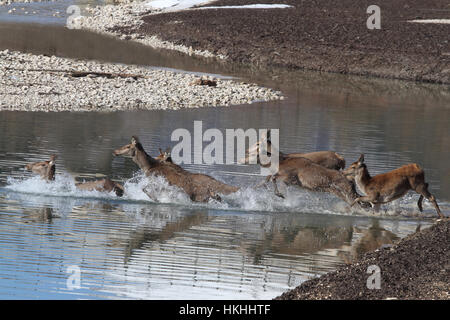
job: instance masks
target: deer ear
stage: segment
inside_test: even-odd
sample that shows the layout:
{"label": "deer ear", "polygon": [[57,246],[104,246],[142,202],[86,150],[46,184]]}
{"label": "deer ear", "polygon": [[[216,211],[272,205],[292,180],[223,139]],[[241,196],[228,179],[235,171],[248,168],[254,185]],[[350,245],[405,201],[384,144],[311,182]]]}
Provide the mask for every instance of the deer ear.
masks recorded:
{"label": "deer ear", "polygon": [[53,154],[54,155],[51,155],[50,159],[49,164],[52,165],[54,164],[57,158],[57,155]]}
{"label": "deer ear", "polygon": [[263,132],[260,137],[260,140],[261,142],[267,139],[267,135],[268,133],[263,131]]}
{"label": "deer ear", "polygon": [[166,148],[166,149],[165,153],[170,154],[171,152],[171,148],[170,147]]}
{"label": "deer ear", "polygon": [[361,154],[357,162],[362,163],[364,163],[364,154]]}
{"label": "deer ear", "polygon": [[163,155],[164,153],[160,147],[159,150],[160,155]]}
{"label": "deer ear", "polygon": [[131,139],[131,144],[136,145],[139,141],[137,137],[136,136],[132,136]]}

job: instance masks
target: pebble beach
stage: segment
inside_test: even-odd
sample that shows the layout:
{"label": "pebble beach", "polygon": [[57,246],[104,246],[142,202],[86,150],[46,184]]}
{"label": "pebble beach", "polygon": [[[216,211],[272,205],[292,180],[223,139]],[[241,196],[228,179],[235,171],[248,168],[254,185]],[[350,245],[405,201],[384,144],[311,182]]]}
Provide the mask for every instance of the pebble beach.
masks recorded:
{"label": "pebble beach", "polygon": [[247,83],[208,77],[217,84],[213,86],[195,84],[202,76],[193,74],[127,65],[78,60],[49,56],[28,54],[6,50],[0,52],[0,71],[3,75],[0,81],[0,110],[45,111],[95,111],[106,112],[122,110],[154,110],[159,109],[176,110],[182,108],[194,108],[212,106],[226,106],[251,103],[257,101],[263,101],[283,99],[281,92]]}

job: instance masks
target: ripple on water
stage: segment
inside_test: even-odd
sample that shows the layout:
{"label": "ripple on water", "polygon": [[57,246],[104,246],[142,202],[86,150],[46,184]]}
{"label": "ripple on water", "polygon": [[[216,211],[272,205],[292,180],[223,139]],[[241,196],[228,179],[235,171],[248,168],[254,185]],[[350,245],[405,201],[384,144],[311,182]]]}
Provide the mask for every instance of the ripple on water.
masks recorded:
{"label": "ripple on water", "polygon": [[[271,191],[259,191],[244,189],[234,197],[225,197],[224,203],[193,204],[159,178],[149,178],[138,175],[124,182],[128,190],[124,199],[118,200],[114,195],[76,190],[71,175],[59,174],[54,182],[47,183],[36,177],[22,179],[10,178],[6,187],[0,190],[0,296],[27,298],[92,298],[185,299],[188,291],[190,299],[269,299],[305,280],[333,270],[344,262],[343,257],[349,257],[360,240],[374,223],[366,218],[352,215],[335,215],[291,212],[296,205],[314,202],[309,208],[317,208],[317,201],[339,202],[325,197],[321,200],[312,200],[314,194],[305,193],[304,199],[288,201],[284,206],[278,199],[267,200]],[[420,222],[376,219],[376,225],[400,236],[413,232]],[[161,190],[165,202],[153,203],[141,194],[132,195],[145,185],[151,185],[153,191]],[[67,286],[69,266],[79,266],[81,271],[81,287],[71,291]],[[262,207],[275,211],[282,209],[278,214],[260,212]],[[43,211],[50,214],[51,219],[41,219]],[[354,224],[363,229],[355,232]],[[298,197],[304,194],[292,192]]]}

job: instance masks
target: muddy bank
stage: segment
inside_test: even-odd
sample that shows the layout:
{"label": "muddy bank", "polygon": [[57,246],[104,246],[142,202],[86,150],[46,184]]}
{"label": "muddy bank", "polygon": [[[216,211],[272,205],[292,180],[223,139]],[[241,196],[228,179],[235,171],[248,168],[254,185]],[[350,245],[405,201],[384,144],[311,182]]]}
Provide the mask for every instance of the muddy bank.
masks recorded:
{"label": "muddy bank", "polygon": [[264,101],[283,98],[280,92],[250,84],[231,80],[209,78],[206,86],[199,83],[200,76],[192,74],[147,68],[137,66],[60,58],[55,56],[35,55],[6,50],[0,52],[0,71],[2,75],[0,82],[0,110],[49,111],[110,111],[144,109],[144,110],[192,108],[212,106],[224,106],[251,103],[255,101]]}
{"label": "muddy bank", "polygon": [[[412,23],[407,21],[415,19],[442,19],[450,17],[450,5],[445,0],[405,0],[393,1],[383,0],[376,2],[381,9],[381,30],[369,30],[365,24],[369,16],[365,11],[372,2],[367,0],[355,2],[350,0],[339,1],[323,0],[311,1],[269,0],[263,2],[269,4],[289,4],[294,8],[270,9],[220,9],[188,10],[155,14],[149,10],[138,14],[141,20],[137,23],[108,25],[107,30],[131,39],[154,37],[161,41],[185,48],[192,48],[192,52],[199,51],[230,60],[259,67],[271,66],[322,71],[450,84],[450,24]],[[212,4],[216,6],[245,5],[260,3],[254,0],[219,0]]]}
{"label": "muddy bank", "polygon": [[[450,243],[450,219],[445,219],[426,229],[408,236],[392,246],[387,246],[362,256],[361,259],[351,265],[341,268],[336,271],[305,282],[296,288],[287,292],[276,298],[280,300],[311,299],[344,299],[348,300],[361,299],[450,299],[450,252],[448,244]],[[367,289],[367,280],[370,275],[366,271],[370,265],[376,265],[380,268],[381,276],[380,289]]]}

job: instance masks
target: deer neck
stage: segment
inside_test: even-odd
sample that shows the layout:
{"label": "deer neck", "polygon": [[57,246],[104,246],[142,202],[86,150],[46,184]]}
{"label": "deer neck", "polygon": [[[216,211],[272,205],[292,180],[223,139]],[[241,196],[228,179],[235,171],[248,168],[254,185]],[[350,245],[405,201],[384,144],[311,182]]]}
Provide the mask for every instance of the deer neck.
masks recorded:
{"label": "deer neck", "polygon": [[48,181],[54,181],[55,179],[55,165],[51,165],[47,170],[47,171],[44,178]]}
{"label": "deer neck", "polygon": [[143,150],[142,146],[138,147],[137,146],[135,154],[133,157],[133,161],[145,172],[146,172],[159,164],[159,162],[146,153],[144,149]]}
{"label": "deer neck", "polygon": [[355,181],[357,185],[360,190],[366,193],[365,190],[366,187],[369,183],[371,179],[371,177],[368,171],[367,167],[363,167],[365,168],[359,173],[355,176]]}
{"label": "deer neck", "polygon": [[[269,140],[267,143],[267,152],[271,154],[270,156],[270,160],[273,155],[274,153],[278,152],[278,162],[280,162],[286,159],[287,158],[286,154],[283,153],[273,146],[271,142]],[[259,154],[258,156],[258,161],[261,167],[262,167],[266,168],[271,167],[272,164],[271,161],[265,164],[262,164],[259,158]],[[259,153],[259,150],[258,151]]]}

